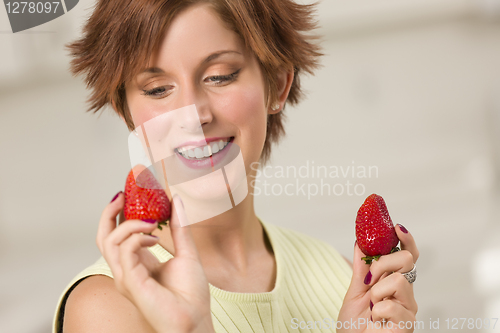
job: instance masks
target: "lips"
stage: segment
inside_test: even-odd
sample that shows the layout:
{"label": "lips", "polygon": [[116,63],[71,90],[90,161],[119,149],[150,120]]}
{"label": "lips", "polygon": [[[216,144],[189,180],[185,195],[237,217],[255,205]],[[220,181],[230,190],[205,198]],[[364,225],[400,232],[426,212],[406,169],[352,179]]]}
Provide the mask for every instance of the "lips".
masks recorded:
{"label": "lips", "polygon": [[195,147],[191,146],[186,146],[175,149],[176,155],[183,164],[193,169],[198,169],[213,168],[219,164],[227,154],[231,147],[234,137],[231,137],[226,139],[220,139],[217,141],[213,141],[203,146],[199,146]]}
{"label": "lips", "polygon": [[186,145],[182,147],[176,148],[174,151],[186,159],[191,160],[201,160],[216,154],[220,151],[222,151],[233,138],[233,137],[224,139],[220,139],[216,141],[208,142],[207,144],[199,146],[190,145]]}

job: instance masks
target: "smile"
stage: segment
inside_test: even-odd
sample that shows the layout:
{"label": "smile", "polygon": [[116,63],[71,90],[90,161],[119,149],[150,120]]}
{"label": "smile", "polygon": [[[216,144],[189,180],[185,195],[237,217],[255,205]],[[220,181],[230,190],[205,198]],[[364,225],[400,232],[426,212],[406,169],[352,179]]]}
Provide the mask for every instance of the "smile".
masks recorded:
{"label": "smile", "polygon": [[202,160],[214,155],[222,151],[227,147],[228,143],[232,141],[235,138],[231,137],[226,139],[213,142],[203,146],[190,148],[188,147],[184,147],[176,148],[175,152],[179,154],[186,159],[191,160]]}

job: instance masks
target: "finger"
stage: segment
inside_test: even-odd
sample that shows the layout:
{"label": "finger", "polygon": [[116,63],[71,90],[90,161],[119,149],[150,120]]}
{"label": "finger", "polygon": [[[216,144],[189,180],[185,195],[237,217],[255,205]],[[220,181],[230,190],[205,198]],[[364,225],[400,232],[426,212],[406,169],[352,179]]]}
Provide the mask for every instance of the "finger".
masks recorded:
{"label": "finger", "polygon": [[396,231],[398,238],[399,238],[401,243],[401,247],[403,250],[407,250],[412,254],[413,258],[413,262],[416,263],[418,259],[419,255],[419,252],[414,239],[412,235],[408,231],[405,227],[400,224],[398,224],[396,228],[395,227]]}
{"label": "finger", "polygon": [[393,272],[397,272],[404,273],[410,271],[413,267],[413,257],[411,253],[405,249],[401,251],[395,252],[390,254],[381,256],[377,261],[373,261],[371,265],[370,270],[372,276],[371,280],[369,284],[374,285],[385,273],[389,274]]}
{"label": "finger", "polygon": [[145,247],[150,247],[158,243],[159,239],[158,237],[151,235],[135,233],[129,237],[120,244],[120,262],[124,271],[124,274],[128,273],[140,264],[140,256],[139,251],[146,250],[142,254],[141,252],[142,256],[149,254],[149,255],[153,256]]}
{"label": "finger", "polygon": [[383,321],[385,328],[393,329],[397,332],[414,332],[415,327],[414,326],[416,321],[415,314],[411,312],[405,308],[400,304],[391,300],[385,300],[374,305],[372,309],[372,321],[376,322],[379,321]]}
{"label": "finger", "polygon": [[390,272],[384,272],[380,278],[377,280],[379,281],[383,279],[391,274],[392,274],[392,272],[388,273]]}
{"label": "finger", "polygon": [[140,220],[128,220],[127,223],[123,223],[118,227],[111,233],[105,242],[113,246],[117,246],[134,234],[141,233],[150,233],[155,230],[157,226],[157,222],[152,223]]}
{"label": "finger", "polygon": [[124,215],[124,211],[123,208],[120,212],[119,216],[119,220],[118,224],[120,224],[126,220]]}
{"label": "finger", "polygon": [[154,275],[157,273],[151,264],[155,263],[159,266],[159,260],[146,248],[158,244],[159,238],[153,235],[135,233],[129,237],[120,244],[119,251],[120,261],[123,272],[119,279],[115,279],[115,283],[119,291],[129,299],[143,314],[158,310],[152,308],[156,304],[154,300],[158,301],[160,296],[162,304],[174,304],[178,303],[179,299],[175,297],[168,287],[159,284]]}
{"label": "finger", "polygon": [[105,207],[103,211],[99,222],[97,234],[96,239],[96,243],[102,254],[103,251],[103,242],[106,237],[116,228],[116,216],[118,215],[124,204],[124,196],[121,190],[115,196],[111,202]]}
{"label": "finger", "polygon": [[144,221],[138,220],[130,220],[125,223],[120,225],[105,239],[102,245],[103,247],[103,254],[110,268],[115,268],[115,270],[119,275],[119,269],[114,267],[120,267],[120,251],[119,247],[121,243],[134,234],[141,233],[151,233],[156,227],[157,223],[149,223]]}
{"label": "finger", "polygon": [[414,297],[413,287],[401,273],[394,273],[377,283],[371,288],[370,297],[372,304],[374,305],[388,298],[397,302],[411,312],[416,313],[418,308],[417,304]]}
{"label": "finger", "polygon": [[[361,258],[365,256],[365,255],[360,249],[356,241],[354,249],[353,264],[353,273],[349,289],[350,297],[361,297],[370,289],[369,283],[371,280],[371,276],[367,276],[370,271],[370,265],[366,264]],[[368,280],[368,284],[364,283]]]}
{"label": "finger", "polygon": [[179,195],[175,194],[172,201],[172,210],[170,228],[175,251],[175,257],[181,257],[183,256],[192,258],[198,261],[200,261],[198,252],[195,245],[191,230],[188,225],[189,224],[187,218],[182,201]]}
{"label": "finger", "polygon": [[145,265],[141,264],[141,257],[153,256],[145,247],[153,246],[158,243],[159,239],[155,236],[142,234],[134,234],[121,243],[118,250],[119,255],[121,275],[116,277],[115,278],[115,284],[122,294],[127,295],[130,293],[135,296],[128,299],[133,300],[137,297],[137,292],[141,293],[137,288],[143,285],[143,282],[149,279],[151,275],[150,268]]}

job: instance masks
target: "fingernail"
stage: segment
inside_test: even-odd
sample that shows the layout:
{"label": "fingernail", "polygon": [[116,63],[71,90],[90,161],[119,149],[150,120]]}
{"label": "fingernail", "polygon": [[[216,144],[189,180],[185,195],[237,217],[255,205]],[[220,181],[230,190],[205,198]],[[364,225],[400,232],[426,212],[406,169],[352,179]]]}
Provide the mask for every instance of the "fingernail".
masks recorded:
{"label": "fingernail", "polygon": [[399,224],[397,225],[399,226],[401,231],[406,234],[407,232],[408,234],[408,231],[403,225]]}
{"label": "fingernail", "polygon": [[374,309],[373,308],[373,304],[371,300],[370,301],[370,310]]}
{"label": "fingernail", "polygon": [[374,322],[373,321],[372,318],[372,314],[370,317],[370,321]]}
{"label": "fingernail", "polygon": [[154,223],[158,222],[157,221],[153,219],[141,219],[142,221],[153,224]]}
{"label": "fingernail", "polygon": [[364,282],[366,285],[370,284],[372,276],[372,274],[370,270],[365,277]]}
{"label": "fingernail", "polygon": [[150,236],[157,239],[160,237],[154,235],[148,234]]}
{"label": "fingernail", "polygon": [[355,246],[356,246],[357,240],[355,240],[354,245]]}
{"label": "fingernail", "polygon": [[118,197],[121,192],[122,194],[122,191],[119,191],[112,199],[110,203],[114,202]]}

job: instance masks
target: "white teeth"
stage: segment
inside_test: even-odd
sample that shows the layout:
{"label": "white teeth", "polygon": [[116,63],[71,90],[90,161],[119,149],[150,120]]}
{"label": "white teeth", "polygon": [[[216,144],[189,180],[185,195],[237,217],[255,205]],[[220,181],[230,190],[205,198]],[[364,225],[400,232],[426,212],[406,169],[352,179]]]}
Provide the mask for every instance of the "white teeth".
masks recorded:
{"label": "white teeth", "polygon": [[203,148],[203,153],[205,157],[209,157],[211,155],[209,150],[208,145]]}
{"label": "white teeth", "polygon": [[209,144],[202,147],[198,147],[190,149],[182,148],[178,148],[177,150],[181,155],[187,159],[203,159],[217,153],[227,146],[228,142],[223,141],[222,139],[217,142],[212,143],[214,144]]}

